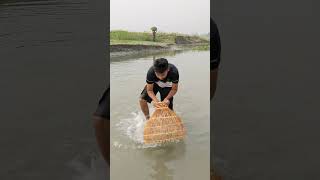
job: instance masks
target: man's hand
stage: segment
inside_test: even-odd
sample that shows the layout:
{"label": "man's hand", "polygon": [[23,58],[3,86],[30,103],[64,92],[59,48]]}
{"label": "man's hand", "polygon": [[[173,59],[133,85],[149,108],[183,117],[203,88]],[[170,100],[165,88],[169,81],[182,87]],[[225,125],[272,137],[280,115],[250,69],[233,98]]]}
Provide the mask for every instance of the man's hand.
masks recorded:
{"label": "man's hand", "polygon": [[164,99],[162,102],[166,103],[169,107],[170,101],[168,99]]}
{"label": "man's hand", "polygon": [[160,107],[158,105],[159,101],[157,99],[156,101],[152,101],[152,103],[155,108]]}

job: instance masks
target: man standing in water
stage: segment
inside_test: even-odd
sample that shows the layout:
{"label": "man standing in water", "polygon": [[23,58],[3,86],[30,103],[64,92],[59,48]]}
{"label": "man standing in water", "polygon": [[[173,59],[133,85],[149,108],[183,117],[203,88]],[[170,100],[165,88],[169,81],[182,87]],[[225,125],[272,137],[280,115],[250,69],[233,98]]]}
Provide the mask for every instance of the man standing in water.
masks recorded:
{"label": "man standing in water", "polygon": [[[218,76],[218,69],[220,62],[221,47],[220,38],[219,32],[216,24],[211,17],[210,28],[210,47],[212,48],[210,52],[210,99],[212,100],[214,96],[216,89],[217,80]],[[214,170],[213,155],[213,154],[210,155],[211,167],[211,180],[220,180],[223,178],[220,176],[218,176]],[[211,139],[210,137],[211,143],[210,141],[211,147],[211,152],[213,152],[213,133],[212,135],[213,129],[213,122],[212,120],[210,124],[211,134]]]}
{"label": "man standing in water", "polygon": [[143,90],[142,90],[139,102],[141,109],[145,116],[147,120],[150,118],[148,105],[147,103],[153,102],[154,106],[156,107],[159,101],[156,96],[157,92],[159,92],[161,97],[161,101],[166,103],[171,110],[173,110],[173,96],[177,93],[178,87],[179,78],[179,74],[178,70],[175,65],[168,63],[167,59],[163,58],[158,59],[154,60],[153,66],[150,67],[147,73],[146,82],[147,83]]}
{"label": "man standing in water", "polygon": [[93,117],[95,132],[96,139],[101,153],[106,162],[110,165],[110,88],[107,88],[99,102],[99,104],[93,116]]}

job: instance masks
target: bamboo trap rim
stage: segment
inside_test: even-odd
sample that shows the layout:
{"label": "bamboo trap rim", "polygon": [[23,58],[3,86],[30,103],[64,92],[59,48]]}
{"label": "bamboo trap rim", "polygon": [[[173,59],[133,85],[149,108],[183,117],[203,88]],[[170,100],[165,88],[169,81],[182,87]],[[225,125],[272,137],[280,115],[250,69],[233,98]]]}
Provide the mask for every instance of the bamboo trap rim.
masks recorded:
{"label": "bamboo trap rim", "polygon": [[[169,118],[177,118],[177,116],[168,116],[164,117],[152,118],[152,119],[156,119]],[[150,121],[151,119],[151,118],[149,119]]]}
{"label": "bamboo trap rim", "polygon": [[167,134],[165,135],[169,134],[167,135],[172,134],[177,134],[175,133],[181,134],[179,133],[185,134],[185,132],[183,131],[172,131],[174,132],[165,133],[161,133],[146,135],[144,135],[145,137],[152,136],[162,135]]}
{"label": "bamboo trap rim", "polygon": [[[150,129],[157,128],[165,126],[170,126],[168,127],[172,126],[176,126],[178,125],[171,123],[173,124],[167,124],[159,126],[146,127],[143,129]],[[183,124],[182,126],[181,124],[180,127],[184,128]]]}
{"label": "bamboo trap rim", "polygon": [[175,138],[171,138],[159,140],[160,139],[154,140],[156,139],[147,139],[146,138],[145,143],[149,143],[150,144],[154,142],[158,142],[163,141],[161,142],[166,141],[180,141],[185,137],[183,136],[178,136]]}

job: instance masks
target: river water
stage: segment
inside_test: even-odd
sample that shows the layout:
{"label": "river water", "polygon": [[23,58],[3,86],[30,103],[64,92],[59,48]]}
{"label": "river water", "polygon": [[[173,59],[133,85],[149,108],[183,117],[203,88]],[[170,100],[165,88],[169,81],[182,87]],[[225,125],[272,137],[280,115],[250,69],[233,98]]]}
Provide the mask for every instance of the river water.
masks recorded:
{"label": "river water", "polygon": [[30,0],[26,1],[8,0],[0,1],[0,80],[1,84],[0,103],[1,124],[0,129],[0,180],[37,180],[106,179],[105,171],[106,167],[97,150],[90,116],[96,107],[98,101],[106,86],[108,77],[105,72],[108,68],[106,46],[107,22],[105,2],[81,0],[77,1],[71,0],[44,0],[40,1]]}
{"label": "river water", "polygon": [[[124,58],[117,58],[111,59],[110,69],[111,69],[111,123],[111,179],[129,179],[152,180],[182,180],[209,179],[210,155],[210,132],[209,121],[210,117],[209,106],[209,59],[210,55],[209,51],[180,51],[178,52],[168,52],[163,54],[149,55],[142,54],[137,56]],[[174,108],[178,115],[182,118],[187,130],[187,135],[184,141],[163,146],[144,146],[142,143],[144,117],[142,113],[138,102],[139,96],[145,84],[146,73],[148,69],[152,64],[154,58],[159,58],[161,57],[167,58],[169,62],[175,64],[179,70],[180,77],[179,90],[175,97],[174,104]]]}

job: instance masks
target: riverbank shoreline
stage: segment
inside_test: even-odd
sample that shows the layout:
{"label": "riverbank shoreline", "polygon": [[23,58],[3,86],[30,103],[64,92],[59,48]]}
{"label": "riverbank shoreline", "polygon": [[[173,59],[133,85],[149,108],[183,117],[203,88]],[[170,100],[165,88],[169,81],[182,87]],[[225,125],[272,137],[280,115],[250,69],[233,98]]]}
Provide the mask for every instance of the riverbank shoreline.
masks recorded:
{"label": "riverbank shoreline", "polygon": [[195,43],[191,44],[175,44],[159,45],[155,45],[135,44],[116,44],[110,45],[110,56],[111,58],[129,56],[142,53],[155,53],[169,51],[188,50],[197,49],[201,49],[201,47],[204,47],[205,49],[209,49],[209,44],[207,43]]}
{"label": "riverbank shoreline", "polygon": [[152,33],[146,32],[131,32],[123,30],[115,30],[110,32],[110,54],[111,58],[117,57],[129,56],[144,53],[142,54],[159,53],[167,51],[188,50],[209,50],[210,42],[210,38],[206,35],[190,35],[177,33],[173,33],[157,32],[156,39],[153,39]]}

